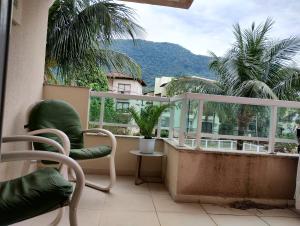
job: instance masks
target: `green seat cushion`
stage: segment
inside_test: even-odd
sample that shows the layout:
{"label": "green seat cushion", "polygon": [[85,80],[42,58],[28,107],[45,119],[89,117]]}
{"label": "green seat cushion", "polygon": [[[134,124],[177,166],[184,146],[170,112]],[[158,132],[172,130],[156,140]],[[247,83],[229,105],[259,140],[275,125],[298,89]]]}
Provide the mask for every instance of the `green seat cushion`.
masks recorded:
{"label": "green seat cushion", "polygon": [[[27,127],[31,131],[40,129],[51,128],[57,129],[63,131],[67,135],[70,140],[71,145],[71,149],[79,149],[83,148],[83,136],[79,114],[75,110],[71,105],[64,101],[60,100],[44,100],[35,105],[31,111],[29,115],[29,119]],[[35,150],[56,151],[52,146],[47,145],[38,143],[34,143]],[[50,134],[44,134],[41,136],[48,138],[53,139],[61,143],[57,136]]]}
{"label": "green seat cushion", "polygon": [[73,191],[73,187],[71,183],[65,180],[56,169],[47,167],[36,171],[23,177],[0,183],[0,225],[7,225],[31,218],[55,209],[65,205]]}
{"label": "green seat cushion", "polygon": [[102,145],[100,146],[88,148],[76,149],[71,149],[70,154],[69,156],[72,158],[76,160],[82,160],[98,158],[106,156],[110,154],[111,152],[111,147],[104,145]]}

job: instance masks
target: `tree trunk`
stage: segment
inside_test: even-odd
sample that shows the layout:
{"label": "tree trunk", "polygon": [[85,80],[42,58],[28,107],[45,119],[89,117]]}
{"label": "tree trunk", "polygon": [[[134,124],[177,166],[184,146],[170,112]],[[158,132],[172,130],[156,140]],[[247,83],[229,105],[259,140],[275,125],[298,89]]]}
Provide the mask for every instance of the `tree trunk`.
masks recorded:
{"label": "tree trunk", "polygon": [[[248,127],[252,117],[253,117],[254,113],[253,111],[246,106],[242,105],[239,111],[238,117],[237,118],[238,132],[238,136],[245,136],[245,131],[246,131]],[[243,140],[237,140],[237,150],[242,150],[243,148]]]}

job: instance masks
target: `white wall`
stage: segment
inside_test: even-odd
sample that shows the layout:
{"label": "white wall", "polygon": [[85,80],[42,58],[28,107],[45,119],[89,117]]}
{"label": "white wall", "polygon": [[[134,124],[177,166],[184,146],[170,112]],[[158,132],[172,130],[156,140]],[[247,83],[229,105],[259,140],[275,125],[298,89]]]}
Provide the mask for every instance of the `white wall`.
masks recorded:
{"label": "white wall", "polygon": [[174,78],[172,77],[164,77],[166,76],[162,77],[155,78],[155,84],[154,91],[154,95],[158,95],[163,97],[166,96],[166,87],[161,87],[162,84],[168,83]]}
{"label": "white wall", "polygon": [[[9,55],[8,72],[6,87],[6,94],[4,118],[3,135],[21,134],[25,132],[23,127],[26,122],[26,109],[33,103],[41,99],[42,97],[46,40],[47,28],[48,10],[53,1],[54,0],[22,0],[21,8],[19,9],[18,14],[21,14],[20,20],[20,24],[14,23],[11,30]],[[19,171],[21,164],[19,163],[0,164],[0,180],[5,178],[17,176],[20,172]],[[19,144],[3,145],[2,151],[9,151],[15,149],[23,149],[27,148],[27,144]]]}

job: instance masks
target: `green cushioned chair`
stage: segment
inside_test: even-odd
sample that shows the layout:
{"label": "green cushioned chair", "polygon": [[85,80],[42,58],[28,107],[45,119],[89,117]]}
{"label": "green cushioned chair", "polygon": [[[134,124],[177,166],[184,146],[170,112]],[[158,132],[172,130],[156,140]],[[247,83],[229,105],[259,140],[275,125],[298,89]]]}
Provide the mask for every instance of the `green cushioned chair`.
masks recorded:
{"label": "green cushioned chair", "polygon": [[[102,191],[109,191],[115,182],[116,178],[115,169],[115,163],[114,161],[116,149],[116,140],[114,135],[109,131],[102,129],[94,129],[82,130],[79,114],[76,111],[71,105],[64,101],[60,100],[45,100],[39,102],[32,107],[29,112],[29,116],[27,128],[31,131],[39,130],[47,128],[51,128],[59,130],[66,134],[70,141],[70,150],[66,150],[69,154],[70,157],[76,160],[85,160],[105,157],[109,159],[110,167],[109,165],[110,181],[107,186],[99,185],[86,180],[86,185]],[[92,133],[106,135],[110,138],[111,146],[103,145],[87,148],[84,147],[83,138],[84,133]],[[34,149],[43,150],[53,152],[53,148],[43,144],[38,144],[34,143]],[[46,133],[38,136],[49,138],[61,143],[60,139],[56,134]]]}
{"label": "green cushioned chair", "polygon": [[36,171],[28,175],[13,180],[0,183],[0,209],[1,217],[0,219],[1,225],[6,225],[21,221],[64,206],[68,201],[73,191],[73,188],[71,183],[63,179],[57,170],[53,168],[48,167]]}
{"label": "green cushioned chair", "polygon": [[[64,164],[73,169],[76,176],[76,183],[75,190],[73,190],[73,185],[62,175],[67,175],[65,166],[61,166],[59,170],[51,167],[39,169],[25,176],[14,179],[8,181],[0,182],[0,225],[8,225],[22,221],[48,212],[57,209],[59,209],[57,216],[51,224],[51,225],[55,225],[59,223],[63,215],[63,207],[67,205],[70,207],[69,216],[71,226],[77,226],[77,209],[80,197],[85,183],[83,171],[76,161],[60,153],[55,153],[40,151],[12,151],[8,153],[2,153],[1,162],[17,161],[24,160],[48,160],[58,162]],[[64,151],[63,147],[55,141],[45,138],[26,135],[24,136],[4,137],[2,142],[15,142],[19,141],[40,142],[44,143],[60,152]]]}

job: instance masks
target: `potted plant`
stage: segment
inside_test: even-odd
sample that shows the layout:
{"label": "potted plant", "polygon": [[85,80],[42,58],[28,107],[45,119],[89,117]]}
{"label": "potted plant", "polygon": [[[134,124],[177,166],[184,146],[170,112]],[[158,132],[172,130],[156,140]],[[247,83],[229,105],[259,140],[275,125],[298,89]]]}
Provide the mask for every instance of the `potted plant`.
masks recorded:
{"label": "potted plant", "polygon": [[137,112],[135,108],[130,108],[129,111],[131,114],[134,120],[140,129],[140,134],[145,137],[140,137],[139,146],[139,150],[143,153],[147,153],[149,154],[154,152],[155,140],[152,136],[152,131],[153,133],[154,128],[157,124],[160,116],[166,109],[170,107],[170,105],[159,105],[161,106],[153,105],[149,105],[142,109],[141,108],[141,113]]}

